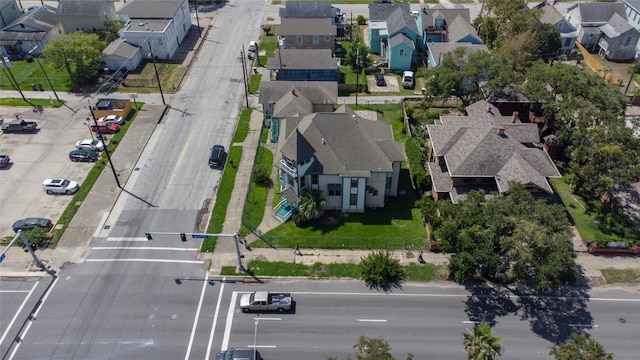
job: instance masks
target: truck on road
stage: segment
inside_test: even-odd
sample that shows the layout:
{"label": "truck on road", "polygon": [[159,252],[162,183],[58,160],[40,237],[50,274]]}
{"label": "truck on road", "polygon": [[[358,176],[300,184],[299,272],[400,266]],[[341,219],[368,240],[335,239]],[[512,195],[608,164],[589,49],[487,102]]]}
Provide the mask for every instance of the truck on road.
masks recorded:
{"label": "truck on road", "polygon": [[276,311],[283,312],[286,310],[290,310],[292,305],[292,298],[290,293],[277,293],[266,291],[257,291],[252,293],[242,295],[240,302],[240,307],[243,312],[256,311]]}
{"label": "truck on road", "polygon": [[6,133],[15,132],[32,132],[37,129],[37,125],[35,122],[22,120],[23,119],[16,119],[2,124],[2,132]]}

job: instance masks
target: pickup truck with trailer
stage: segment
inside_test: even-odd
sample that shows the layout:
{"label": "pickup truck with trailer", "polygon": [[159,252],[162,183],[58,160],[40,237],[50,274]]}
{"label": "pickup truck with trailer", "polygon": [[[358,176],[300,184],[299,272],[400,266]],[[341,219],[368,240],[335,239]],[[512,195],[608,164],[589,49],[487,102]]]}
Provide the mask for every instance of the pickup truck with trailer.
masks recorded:
{"label": "pickup truck with trailer", "polygon": [[266,291],[257,291],[252,293],[242,295],[240,302],[240,307],[243,312],[256,311],[276,311],[283,312],[286,310],[290,310],[292,305],[292,298],[290,293],[277,293]]}
{"label": "pickup truck with trailer", "polygon": [[13,133],[28,132],[32,132],[36,130],[37,126],[36,122],[21,120],[23,119],[16,119],[2,124],[2,132],[6,133],[15,132]]}

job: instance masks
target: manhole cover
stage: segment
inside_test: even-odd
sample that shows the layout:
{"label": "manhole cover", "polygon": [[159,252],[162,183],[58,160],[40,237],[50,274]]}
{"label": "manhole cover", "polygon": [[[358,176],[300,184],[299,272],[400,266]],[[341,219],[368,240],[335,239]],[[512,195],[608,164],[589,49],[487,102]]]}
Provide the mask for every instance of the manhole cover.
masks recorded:
{"label": "manhole cover", "polygon": [[619,318],[619,322],[623,324],[627,323],[626,322],[626,319],[624,318]]}

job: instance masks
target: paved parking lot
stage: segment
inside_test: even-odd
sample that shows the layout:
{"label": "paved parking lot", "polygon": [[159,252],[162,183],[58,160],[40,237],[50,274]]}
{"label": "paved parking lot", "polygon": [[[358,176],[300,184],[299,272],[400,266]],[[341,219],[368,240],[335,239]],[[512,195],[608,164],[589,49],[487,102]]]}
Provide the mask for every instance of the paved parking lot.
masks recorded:
{"label": "paved parking lot", "polygon": [[42,189],[43,179],[60,177],[76,181],[81,185],[94,163],[72,163],[68,157],[68,153],[75,149],[75,144],[78,140],[91,137],[85,122],[88,110],[78,104],[75,109],[62,106],[60,109],[46,108],[41,112],[35,112],[30,108],[14,108],[0,107],[0,114],[5,119],[13,119],[18,113],[27,121],[36,121],[39,130],[29,134],[0,133],[0,153],[9,155],[11,159],[10,167],[0,170],[0,236],[14,235],[11,226],[14,221],[27,217],[42,217],[57,220],[73,197],[62,195],[47,195]]}

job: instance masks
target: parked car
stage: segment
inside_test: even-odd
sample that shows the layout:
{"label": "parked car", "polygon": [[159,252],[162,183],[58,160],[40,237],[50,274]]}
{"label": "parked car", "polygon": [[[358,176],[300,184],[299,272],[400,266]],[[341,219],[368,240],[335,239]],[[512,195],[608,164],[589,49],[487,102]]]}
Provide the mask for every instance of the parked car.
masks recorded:
{"label": "parked car", "polygon": [[72,194],[76,193],[79,188],[79,183],[65,179],[55,178],[57,179],[48,179],[44,180],[42,187],[45,192],[50,195],[55,194]]}
{"label": "parked car", "polygon": [[20,133],[21,132],[32,132],[37,129],[37,125],[35,122],[22,120],[23,119],[18,119],[2,123],[2,132],[5,133],[16,132]]}
{"label": "parked car", "polygon": [[257,52],[258,48],[256,41],[250,41],[249,45],[248,46],[248,51],[253,52]]}
{"label": "parked car", "polygon": [[[220,352],[216,355],[215,360],[263,360],[258,350],[250,349],[232,349],[234,348],[228,350]],[[254,356],[254,351],[255,353],[255,359]]]}
{"label": "parked car", "polygon": [[49,230],[53,227],[53,223],[50,219],[42,218],[37,218],[27,218],[19,220],[13,223],[12,228],[16,233],[20,230],[26,231],[31,230],[35,228],[43,228]]}
{"label": "parked car", "polygon": [[224,156],[225,151],[224,146],[220,145],[214,145],[212,149],[212,151],[209,158],[209,165],[212,169],[213,168],[221,167]]}
{"label": "parked car", "polygon": [[98,123],[104,122],[107,123],[114,123],[119,125],[123,123],[124,123],[124,119],[122,116],[114,115],[107,115],[109,116],[99,118],[98,121]]}
{"label": "parked car", "polygon": [[403,79],[402,84],[403,88],[409,88],[413,87],[414,83],[414,73],[411,71],[404,71],[403,74]]}
{"label": "parked car", "polygon": [[10,157],[7,155],[0,155],[0,168],[4,168],[8,166],[10,162]]}
{"label": "parked car", "polygon": [[118,132],[120,129],[118,125],[114,123],[112,123],[98,122],[96,127],[96,124],[91,125],[91,131],[101,133],[112,134]]}
{"label": "parked car", "polygon": [[85,139],[81,140],[76,143],[76,147],[77,149],[81,149],[99,151],[103,151],[105,146],[104,142],[100,140],[88,139]]}
{"label": "parked car", "polygon": [[69,157],[71,161],[78,162],[94,162],[98,160],[99,154],[98,152],[90,150],[74,150],[69,153]]}
{"label": "parked car", "polygon": [[379,86],[386,86],[386,82],[384,76],[380,73],[376,73],[375,75],[376,85]]}

